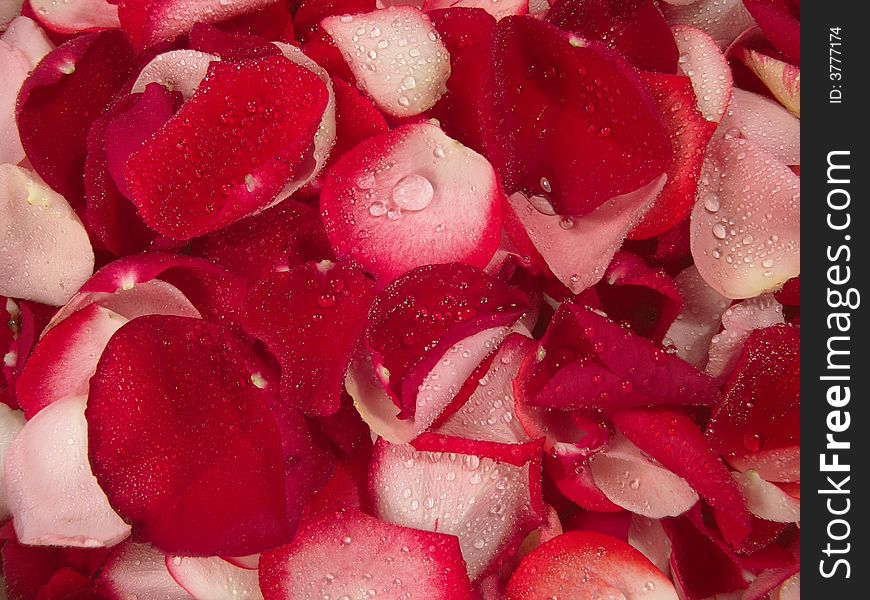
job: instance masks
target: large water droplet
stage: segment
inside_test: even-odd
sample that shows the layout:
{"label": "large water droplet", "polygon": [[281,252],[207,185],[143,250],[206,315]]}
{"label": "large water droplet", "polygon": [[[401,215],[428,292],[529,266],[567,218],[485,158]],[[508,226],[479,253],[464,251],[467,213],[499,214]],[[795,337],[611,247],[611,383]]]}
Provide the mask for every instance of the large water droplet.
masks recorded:
{"label": "large water droplet", "polygon": [[434,194],[434,189],[431,182],[425,177],[417,174],[413,174],[402,178],[395,185],[392,192],[392,199],[401,210],[417,211],[425,209],[432,201]]}

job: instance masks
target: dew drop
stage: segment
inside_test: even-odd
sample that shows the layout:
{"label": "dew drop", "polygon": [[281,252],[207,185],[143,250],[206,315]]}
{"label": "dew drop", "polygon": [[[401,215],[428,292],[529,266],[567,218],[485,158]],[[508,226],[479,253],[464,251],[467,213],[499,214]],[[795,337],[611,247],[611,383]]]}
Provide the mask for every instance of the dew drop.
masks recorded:
{"label": "dew drop", "polygon": [[424,176],[416,174],[412,174],[401,178],[394,186],[392,192],[392,198],[398,208],[402,210],[417,211],[422,210],[429,206],[434,196],[434,189],[431,182]]}
{"label": "dew drop", "polygon": [[387,213],[387,208],[384,203],[379,201],[374,201],[369,207],[369,212],[371,216],[378,217],[382,216]]}
{"label": "dew drop", "polygon": [[716,212],[720,209],[721,201],[719,197],[715,192],[709,192],[704,195],[704,208],[708,211],[712,213]]}
{"label": "dew drop", "polygon": [[726,228],[720,223],[716,223],[712,228],[712,232],[714,236],[718,239],[725,239],[728,234]]}

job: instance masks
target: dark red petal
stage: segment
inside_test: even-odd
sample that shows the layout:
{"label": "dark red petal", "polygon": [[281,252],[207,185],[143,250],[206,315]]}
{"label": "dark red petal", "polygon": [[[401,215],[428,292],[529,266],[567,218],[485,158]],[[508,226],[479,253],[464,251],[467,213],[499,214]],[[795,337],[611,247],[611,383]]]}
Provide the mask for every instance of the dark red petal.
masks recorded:
{"label": "dark red petal", "polygon": [[322,19],[328,16],[364,13],[376,10],[376,0],[302,0],[299,5],[294,18],[294,24],[302,40],[307,42],[309,35],[317,29]]}
{"label": "dark red petal", "polygon": [[460,341],[485,330],[514,323],[528,307],[526,299],[522,293],[470,266],[459,264],[422,266],[400,278],[380,293],[371,309],[366,341],[371,352],[376,372],[402,412],[400,418],[413,417],[416,409],[417,391],[423,380],[450,347]]}
{"label": "dark red petal", "polygon": [[260,37],[251,35],[226,33],[215,27],[202,23],[196,23],[188,36],[191,49],[220,57],[225,60],[240,60],[258,58],[269,56],[277,56],[282,53],[277,46]]}
{"label": "dark red petal", "polygon": [[305,54],[326,69],[331,75],[351,83],[356,82],[355,78],[343,57],[340,50],[334,44],[331,37],[318,27],[314,35],[311,35],[303,47]]}
{"label": "dark red petal", "polygon": [[799,4],[785,0],[743,0],[744,4],[769,40],[789,61],[800,66],[800,13]]}
{"label": "dark red petal", "polygon": [[471,600],[473,596],[456,538],[448,535],[426,532],[389,524],[356,511],[325,512],[303,523],[292,544],[264,553],[260,562],[260,584],[265,600],[292,600],[322,596],[324,588],[333,597],[357,595],[360,590],[375,590],[375,597],[402,598],[409,600]]}
{"label": "dark red petal", "polygon": [[702,432],[692,420],[683,413],[668,409],[626,409],[613,415],[614,423],[623,434],[643,451],[676,474],[684,478],[704,499],[713,509],[715,519],[724,537],[733,545],[739,544],[748,534],[750,529],[749,516],[744,500],[728,469],[710,448]]}
{"label": "dark red petal", "polygon": [[[69,578],[72,571],[89,580],[104,563],[109,553],[105,548],[86,549],[82,548],[45,547],[23,545],[13,538],[4,540],[2,547],[3,570],[6,592],[11,599],[37,598],[42,588],[49,583],[57,572],[66,572]],[[11,522],[7,526],[12,529]]]}
{"label": "dark red petal", "polygon": [[130,75],[133,65],[133,51],[123,34],[117,31],[107,31],[101,33],[82,35],[60,46],[43,59],[24,84],[18,97],[17,118],[22,144],[33,167],[48,184],[66,198],[76,210],[81,209],[84,190],[82,174],[84,170],[87,134],[91,125],[104,110],[113,96]]}
{"label": "dark red petal", "polygon": [[565,533],[542,545],[525,557],[509,581],[506,592],[506,600],[545,600],[553,597],[562,598],[588,598],[607,597],[646,598],[650,600],[676,600],[678,596],[671,582],[642,554],[626,543],[608,535],[590,532],[573,531]]}
{"label": "dark red petal", "polygon": [[361,142],[373,136],[387,132],[389,127],[384,117],[371,101],[366,97],[354,86],[337,77],[333,77],[332,81],[336,104],[336,142],[331,152],[330,164]]}
{"label": "dark red petal", "polygon": [[256,215],[241,220],[230,226],[193,241],[191,245],[192,253],[218,265],[231,272],[243,277],[252,285],[274,271],[286,270],[312,260],[328,260],[334,257],[316,211],[303,203],[289,199]]}
{"label": "dark red petal", "polygon": [[610,318],[618,322],[629,322],[633,331],[657,343],[661,342],[663,337],[682,310],[682,299],[675,283],[664,270],[651,268],[641,258],[622,250],[614,258],[603,279],[596,287],[602,308]]}
{"label": "dark red petal", "polygon": [[284,401],[310,415],[327,416],[338,411],[346,371],[367,323],[366,317],[374,294],[374,283],[360,270],[324,261],[319,263],[306,263],[288,271],[271,274],[251,289],[245,304],[243,323],[249,333],[263,341],[281,364],[281,394]]}
{"label": "dark red petal", "polygon": [[662,524],[671,542],[671,566],[672,572],[685,600],[705,600],[717,594],[723,594],[747,588],[747,583],[743,577],[742,570],[733,554],[702,532],[686,516],[662,520]]}
{"label": "dark red petal", "polygon": [[653,103],[631,67],[610,51],[530,17],[508,17],[498,22],[492,51],[493,69],[488,86],[493,99],[486,143],[487,154],[499,172],[507,192],[521,191],[542,197],[558,215],[585,215],[611,198],[639,189],[666,171],[670,163],[670,142]]}
{"label": "dark red petal", "polygon": [[323,221],[336,255],[361,265],[374,275],[383,286],[411,269],[429,264],[461,262],[482,268],[488,263],[498,245],[502,216],[502,197],[495,172],[485,158],[449,138],[437,127],[428,123],[405,126],[366,140],[341,157],[325,178],[320,199]]}
{"label": "dark red petal", "polygon": [[799,307],[800,305],[800,276],[788,280],[779,291],[777,291],[774,295],[777,301],[786,306]]}
{"label": "dark red petal", "polygon": [[[707,435],[713,448],[741,470],[756,469],[767,481],[793,481],[795,474],[783,458],[785,451],[794,450],[799,454],[800,436],[800,395],[799,391],[800,369],[800,337],[798,328],[784,324],[753,331],[746,342],[733,374],[726,385],[721,403],[716,407],[708,426]],[[771,458],[779,456],[779,461],[765,459],[769,454]]]}
{"label": "dark red petal", "polygon": [[224,31],[229,33],[262,37],[268,40],[289,43],[295,42],[296,37],[291,9],[296,0],[277,0],[276,1],[258,10],[250,12],[216,23],[215,26]]}
{"label": "dark red petal", "polygon": [[127,181],[135,204],[146,222],[159,232],[176,239],[188,239],[219,228],[266,207],[293,176],[310,147],[328,99],[325,85],[315,74],[283,57],[277,56],[233,63],[211,62],[207,76],[195,93],[153,138],[128,160]]}
{"label": "dark red petal", "polygon": [[214,23],[257,11],[274,4],[277,0],[152,0],[145,2],[138,0],[119,0],[118,14],[122,28],[136,48],[140,50],[156,45],[161,42],[171,42],[177,37],[188,32],[197,22]]}
{"label": "dark red petal", "polygon": [[428,13],[450,55],[451,73],[447,83],[447,91],[428,114],[439,120],[444,131],[453,138],[480,152],[484,152],[484,145],[481,110],[488,110],[484,87],[490,66],[485,58],[490,52],[496,21],[491,15],[481,9],[451,8],[444,10],[436,10]]}
{"label": "dark red petal", "polygon": [[[764,600],[772,596],[768,594],[775,594],[777,588],[786,582],[791,577],[800,572],[800,564],[798,560],[790,565],[778,568],[774,568],[763,571],[749,586],[746,590],[741,600]],[[781,600],[783,596],[780,594],[776,596]]]}
{"label": "dark red petal", "polygon": [[666,73],[676,73],[679,53],[669,27],[653,0],[559,0],[552,5],[546,20],[564,30],[590,40],[598,41],[621,54],[638,68]]}
{"label": "dark red petal", "polygon": [[622,407],[668,404],[709,405],[718,400],[718,391],[712,379],[677,357],[667,353],[654,344],[587,308],[564,303],[552,320],[537,355],[529,355],[517,381],[520,395],[531,405],[568,409],[591,408],[614,410]]}
{"label": "dark red petal", "polygon": [[[87,154],[84,173],[85,207],[83,218],[91,235],[99,241],[105,249],[118,256],[134,253],[146,247],[158,234],[144,224],[131,203],[118,189],[118,160],[114,174],[109,171],[107,140],[115,142],[127,142],[134,139],[137,148],[153,131],[147,131],[155,126],[159,127],[172,113],[165,114],[165,118],[157,123],[149,123],[151,115],[147,113],[148,118],[137,140],[126,132],[117,137],[109,138],[108,133],[110,125],[114,125],[116,135],[118,119],[124,122],[127,114],[140,106],[142,95],[132,94],[119,99],[94,121],[87,135]],[[129,155],[123,157],[124,163]],[[159,93],[152,92],[152,97]]]}
{"label": "dark red petal", "polygon": [[696,106],[695,93],[690,80],[683,76],[652,73],[642,73],[641,77],[650,92],[670,136],[674,159],[668,173],[668,180],[653,205],[640,222],[629,234],[630,239],[645,239],[663,234],[687,218],[693,206],[706,148],[717,126],[704,118]]}
{"label": "dark red petal", "polygon": [[[114,507],[133,524],[135,536],[174,553],[240,556],[258,552],[290,540],[310,488],[305,471],[312,452],[311,443],[300,422],[277,422],[270,408],[274,398],[256,385],[264,379],[264,366],[229,330],[203,321],[181,317],[147,316],[131,321],[112,337],[101,358],[91,384],[87,410],[89,451],[94,472]],[[282,417],[295,417],[288,411],[282,411]]]}

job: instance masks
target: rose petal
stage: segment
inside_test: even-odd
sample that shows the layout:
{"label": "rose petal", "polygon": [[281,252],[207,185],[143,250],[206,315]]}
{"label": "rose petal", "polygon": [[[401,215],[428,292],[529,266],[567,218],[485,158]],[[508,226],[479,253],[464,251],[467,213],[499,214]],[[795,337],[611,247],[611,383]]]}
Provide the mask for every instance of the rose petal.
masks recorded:
{"label": "rose petal", "polygon": [[166,566],[165,557],[161,552],[145,544],[129,543],[118,548],[109,560],[98,578],[112,596],[113,600],[126,600],[133,597],[140,598],[159,598],[163,600],[195,600],[171,576]]}
{"label": "rose petal", "polygon": [[284,401],[310,415],[328,416],[338,411],[345,373],[365,329],[369,306],[374,296],[374,283],[359,270],[324,261],[320,263],[307,263],[286,272],[272,274],[253,287],[246,300],[243,323],[247,331],[262,340],[277,358],[281,366],[281,394]]}
{"label": "rose petal", "polygon": [[162,42],[168,42],[189,31],[197,23],[214,23],[258,10],[275,3],[279,0],[157,0],[146,2],[138,0],[119,0],[118,5],[118,14],[122,28],[136,47],[141,50]]}
{"label": "rose petal", "polygon": [[746,8],[742,0],[697,0],[679,1],[668,0],[660,5],[667,22],[673,25],[688,25],[699,29],[707,33],[723,50],[747,28],[754,24],[754,20]]}
{"label": "rose petal", "polygon": [[[10,445],[25,425],[24,414],[20,411],[14,410],[6,405],[0,404],[0,465],[5,465],[7,452]],[[11,515],[7,496],[5,476],[5,468],[0,471],[0,519],[7,520]]]}
{"label": "rose petal", "polygon": [[363,266],[384,285],[412,268],[430,264],[462,262],[481,268],[487,264],[497,247],[501,218],[501,195],[495,173],[486,159],[444,135],[438,127],[428,124],[418,124],[403,127],[365,141],[343,156],[328,173],[321,198],[321,212],[330,241],[339,258],[347,258]]}
{"label": "rose petal", "polygon": [[443,452],[419,452],[406,445],[396,445],[381,441],[376,444],[369,476],[369,486],[372,504],[377,514],[386,521],[429,531],[436,531],[456,535],[471,579],[477,579],[504,553],[516,547],[526,534],[542,522],[543,506],[534,482],[539,477],[540,461],[528,457],[521,467],[499,461],[496,457],[451,453],[449,447]]}
{"label": "rose petal", "polygon": [[800,68],[754,49],[742,48],[736,52],[742,61],[767,87],[776,99],[780,101],[792,114],[800,118]]}
{"label": "rose petal", "polygon": [[91,125],[104,110],[110,100],[130,75],[133,65],[133,51],[123,34],[116,30],[78,36],[58,47],[42,60],[22,87],[17,104],[17,118],[22,144],[34,169],[51,187],[62,195],[77,209],[81,206],[84,190],[82,175],[86,152],[86,138]]}
{"label": "rose petal", "polygon": [[731,302],[707,284],[700,275],[693,264],[679,273],[674,279],[683,302],[683,310],[667,331],[664,341],[665,345],[676,349],[676,355],[699,369],[707,365],[710,342],[719,329],[721,316],[729,306]]}
{"label": "rose petal", "polygon": [[36,174],[13,165],[0,165],[0,222],[6,224],[0,233],[0,294],[58,306],[64,304],[91,275],[94,265],[94,256],[88,236],[81,222],[66,200],[47,186]]}
{"label": "rose petal", "polygon": [[680,52],[679,71],[690,78],[694,89],[698,108],[707,120],[718,123],[724,116],[732,96],[733,80],[730,68],[725,57],[713,39],[701,30],[688,25],[676,25],[671,28]]}
{"label": "rose petal", "polygon": [[170,316],[144,316],[129,322],[110,339],[92,379],[87,413],[92,467],[115,507],[132,522],[137,536],[173,552],[210,555],[247,555],[290,540],[311,483],[311,442],[299,417],[285,410],[281,416],[289,421],[279,423],[272,411],[273,399],[257,384],[269,376],[250,350],[227,330],[200,320]]}
{"label": "rose petal", "polygon": [[628,534],[628,542],[647,557],[664,575],[670,575],[671,544],[659,520],[632,514]]}
{"label": "rose petal", "polygon": [[359,593],[359,589],[375,591],[375,597],[401,597],[410,600],[472,600],[472,593],[455,537],[438,533],[431,533],[389,524],[356,511],[326,512],[303,523],[294,543],[263,554],[260,564],[261,589],[266,600],[290,600],[298,598],[312,598],[326,590],[337,597]]}
{"label": "rose petal", "polygon": [[236,63],[212,62],[209,67],[209,73],[196,92],[153,138],[128,159],[126,171],[133,201],[145,222],[158,231],[174,239],[185,240],[219,228],[265,208],[296,173],[319,125],[328,97],[326,88],[317,76],[281,55]]}
{"label": "rose petal", "polygon": [[603,276],[606,268],[622,244],[626,236],[638,223],[665,185],[667,176],[663,175],[637,191],[613,198],[583,217],[564,217],[542,213],[532,202],[536,200],[534,196],[530,199],[522,193],[513,194],[508,201],[512,214],[519,223],[510,226],[510,218],[506,217],[506,227],[514,242],[523,247],[530,242],[543,258],[555,276],[573,293],[578,294],[598,282]]}
{"label": "rose petal", "polygon": [[756,471],[750,470],[742,473],[735,471],[732,475],[746,500],[748,509],[753,515],[769,521],[784,523],[795,523],[800,521],[800,499],[793,498],[779,487],[762,479]]}
{"label": "rose petal", "polygon": [[258,572],[237,567],[218,557],[196,557],[166,556],[165,560],[166,568],[173,579],[196,600],[262,600],[263,596],[259,588]]}
{"label": "rose petal", "polygon": [[690,418],[679,412],[668,409],[626,409],[613,415],[615,426],[634,444],[665,467],[686,480],[713,509],[714,517],[726,540],[735,545],[748,535],[750,529],[748,512],[740,492],[723,463],[709,447],[701,431]]}
{"label": "rose petal", "polygon": [[417,115],[431,108],[441,96],[450,73],[449,55],[430,20],[419,10],[407,7],[397,7],[354,16],[331,16],[321,20],[321,26],[331,37],[341,52],[360,86],[384,112],[397,118]]}
{"label": "rose petal", "polygon": [[565,533],[544,544],[524,558],[508,583],[506,594],[507,600],[542,600],[553,597],[589,598],[609,595],[633,600],[641,598],[652,600],[676,600],[678,596],[671,582],[637,550],[613,537],[597,533],[576,531]]}
{"label": "rose petal", "polygon": [[800,17],[799,2],[791,2],[787,0],[744,0],[744,4],[768,39],[792,64],[800,65]]}
{"label": "rose petal", "polygon": [[668,168],[670,161],[670,143],[654,105],[630,66],[612,52],[530,17],[507,17],[497,24],[492,51],[493,65],[485,90],[491,95],[486,126],[486,154],[498,171],[507,192],[523,191],[527,196],[536,196],[549,207],[548,214],[584,216],[614,197],[633,192],[655,180]]}
{"label": "rose petal", "polygon": [[555,3],[547,15],[547,21],[565,30],[587,39],[598,41],[621,54],[630,62],[641,69],[675,74],[677,67],[678,51],[672,34],[660,11],[652,0],[561,0]]}
{"label": "rose petal", "polygon": [[777,103],[755,93],[735,88],[728,111],[721,124],[720,129],[727,136],[745,138],[787,165],[800,165],[800,121]]}
{"label": "rose petal", "polygon": [[778,289],[787,280],[799,274],[800,178],[786,166],[749,141],[741,139],[727,139],[723,137],[711,143],[704,165],[696,203],[692,213],[692,256],[701,275],[709,285],[728,298],[747,298]]}
{"label": "rose petal", "polygon": [[7,450],[6,469],[6,482],[9,505],[18,537],[23,543],[33,545],[58,545],[87,547],[112,546],[130,535],[130,527],[112,509],[88,464],[88,425],[85,420],[85,396],[66,398],[55,402],[28,421]]}
{"label": "rose petal", "polygon": [[117,6],[107,0],[70,0],[63,2],[56,2],[52,0],[29,0],[30,5],[41,22],[54,31],[61,33],[74,33],[104,29],[114,29],[120,27]]}
{"label": "rose petal", "polygon": [[482,9],[497,19],[501,19],[508,16],[523,15],[528,13],[529,0],[424,0],[422,10],[427,11],[434,11],[440,9],[462,8],[475,9]]}
{"label": "rose petal", "polygon": [[768,293],[734,305],[725,311],[722,316],[723,330],[711,338],[709,357],[705,371],[713,377],[724,377],[732,372],[747,339],[753,330],[767,327],[783,323],[783,307]]}
{"label": "rose petal", "polygon": [[137,93],[144,92],[149,83],[158,83],[171,91],[179,91],[185,99],[191,98],[199,85],[205,77],[211,62],[220,60],[218,56],[194,50],[183,49],[169,51],[158,55],[142,68],[138,77],[132,87],[131,93]]}

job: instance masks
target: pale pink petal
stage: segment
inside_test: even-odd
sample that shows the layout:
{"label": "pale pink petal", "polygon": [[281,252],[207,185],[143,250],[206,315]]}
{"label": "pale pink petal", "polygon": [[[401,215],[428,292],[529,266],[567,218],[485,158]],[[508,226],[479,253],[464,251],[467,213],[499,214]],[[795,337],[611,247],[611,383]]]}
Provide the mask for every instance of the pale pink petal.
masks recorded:
{"label": "pale pink petal", "polygon": [[658,519],[652,519],[634,514],[631,518],[628,535],[628,542],[643,554],[663,573],[667,575],[670,573],[671,542]]}
{"label": "pale pink petal", "polygon": [[360,15],[328,17],[320,24],[332,38],[350,67],[360,86],[384,112],[397,117],[414,116],[432,108],[446,90],[445,86],[450,74],[449,54],[428,17],[417,9],[409,7],[396,7]]}
{"label": "pale pink petal", "polygon": [[613,198],[583,217],[563,217],[537,207],[522,193],[512,194],[508,203],[524,228],[529,238],[557,278],[574,293],[579,293],[594,284],[602,278],[608,265],[629,232],[639,221],[652,204],[665,184],[667,175],[663,175],[637,191]]}
{"label": "pale pink petal", "polygon": [[730,301],[706,283],[699,273],[696,267],[693,265],[681,271],[674,279],[683,301],[683,309],[666,334],[662,344],[675,348],[677,356],[700,369],[706,366],[710,341],[719,329],[721,315],[730,306]]}
{"label": "pale pink petal", "polygon": [[400,410],[385,391],[374,371],[369,358],[364,352],[357,356],[349,368],[345,383],[348,392],[354,399],[356,408],[374,433],[393,443],[405,443],[414,439],[429,428],[449,405],[463,384],[486,356],[496,349],[509,332],[509,327],[498,327],[482,331],[452,346],[444,355],[435,367],[424,379],[419,388],[415,416],[410,419],[398,420]]}
{"label": "pale pink petal", "polygon": [[800,600],[800,573],[798,572],[783,583],[779,589],[777,598],[774,592],[774,598],[771,600]]}
{"label": "pale pink petal", "polygon": [[94,265],[94,254],[85,228],[66,200],[47,186],[35,173],[8,164],[0,166],[0,295],[30,300],[56,306],[64,304],[92,274]]}
{"label": "pale pink petal", "polygon": [[698,108],[706,119],[713,122],[720,122],[724,116],[732,95],[733,81],[731,70],[725,57],[718,45],[709,35],[697,28],[686,25],[676,25],[671,27],[680,53],[678,64],[679,71],[690,78],[696,96]]}
{"label": "pale pink petal", "polygon": [[712,142],[708,150],[691,219],[691,251],[699,272],[708,284],[726,297],[734,299],[747,298],[778,289],[789,279],[800,274],[800,178],[788,167],[747,140],[722,138]]}
{"label": "pale pink petal", "polygon": [[195,50],[183,49],[169,51],[156,56],[142,69],[132,88],[131,93],[142,93],[149,83],[158,83],[171,91],[179,91],[185,99],[190,98],[206,75],[210,62],[221,60],[216,56]]}
{"label": "pale pink petal", "polygon": [[147,544],[127,543],[116,551],[109,559],[100,574],[99,579],[102,585],[112,594],[113,600],[130,600],[134,598],[141,600],[196,600],[179,585],[170,574],[166,566],[166,556]]}
{"label": "pale pink petal", "polygon": [[117,6],[105,0],[64,0],[60,2],[56,0],[30,0],[30,4],[41,21],[52,30],[63,33],[75,33],[85,31],[104,29],[115,29],[120,26]]}
{"label": "pale pink petal", "polygon": [[677,24],[690,25],[706,32],[723,50],[747,28],[754,25],[754,20],[743,4],[742,0],[666,0],[666,3],[660,4],[666,20],[671,24]]}
{"label": "pale pink petal", "polygon": [[722,316],[723,331],[712,337],[708,354],[709,358],[704,371],[714,377],[728,376],[734,369],[745,342],[753,330],[784,323],[783,306],[770,294],[763,294],[730,307]]}
{"label": "pale pink petal", "polygon": [[264,600],[259,587],[258,572],[254,570],[247,570],[233,565],[219,557],[195,557],[167,556],[165,560],[167,568],[172,578],[196,600]]}
{"label": "pale pink petal", "polygon": [[747,509],[757,517],[770,521],[785,523],[795,523],[800,521],[800,500],[789,495],[779,487],[761,478],[757,471],[750,470],[745,472],[733,472],[732,474],[746,502]]}
{"label": "pale pink petal", "polygon": [[[22,429],[25,423],[24,416],[22,412],[18,410],[14,410],[4,404],[0,403],[0,466],[5,465],[7,452],[9,446]],[[7,520],[11,515],[8,504],[5,479],[5,469],[0,468],[0,520]]]}
{"label": "pale pink petal", "polygon": [[718,132],[725,136],[746,138],[787,165],[800,165],[800,121],[778,103],[755,93],[735,88],[726,116],[722,121]]}
{"label": "pale pink petal", "polygon": [[589,468],[596,485],[611,502],[631,512],[644,516],[656,519],[683,514],[698,501],[698,496],[685,480],[645,457],[639,449],[618,433],[603,451],[595,454],[589,462]]}
{"label": "pale pink petal", "polygon": [[17,164],[26,157],[19,136],[15,115],[15,109],[18,93],[31,68],[29,61],[23,52],[0,39],[0,163]]}
{"label": "pale pink petal", "polygon": [[14,19],[0,38],[4,42],[21,51],[27,58],[32,68],[36,66],[42,58],[54,49],[54,45],[40,26],[30,18],[21,16]]}
{"label": "pale pink petal", "polygon": [[5,468],[8,499],[16,534],[21,543],[29,545],[58,545],[82,547],[113,546],[129,535],[130,527],[113,511],[90,469],[87,451],[87,425],[84,415],[86,397],[68,397],[54,403],[29,420],[8,449]]}

